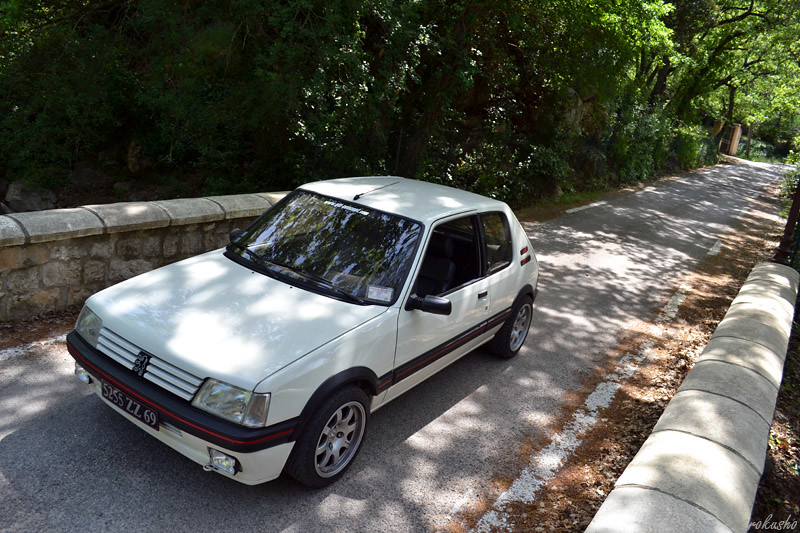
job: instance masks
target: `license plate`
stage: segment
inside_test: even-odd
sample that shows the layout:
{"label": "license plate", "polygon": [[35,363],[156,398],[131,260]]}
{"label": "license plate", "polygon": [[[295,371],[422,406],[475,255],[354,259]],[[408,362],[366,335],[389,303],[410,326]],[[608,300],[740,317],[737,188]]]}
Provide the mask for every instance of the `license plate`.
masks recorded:
{"label": "license plate", "polygon": [[144,405],[124,392],[105,381],[101,379],[102,396],[118,407],[118,408],[156,430],[159,429],[158,413]]}

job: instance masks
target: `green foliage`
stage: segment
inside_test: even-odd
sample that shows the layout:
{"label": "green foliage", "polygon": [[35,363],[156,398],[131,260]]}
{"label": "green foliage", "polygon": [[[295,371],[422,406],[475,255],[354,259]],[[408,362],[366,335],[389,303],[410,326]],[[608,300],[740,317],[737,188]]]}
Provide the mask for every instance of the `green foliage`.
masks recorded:
{"label": "green foliage", "polygon": [[747,139],[743,136],[738,147],[736,156],[742,158],[746,158],[753,161],[776,162],[782,161],[784,155],[781,149],[771,144],[758,139],[751,139],[750,153],[748,158],[747,151]]}
{"label": "green foliage", "polygon": [[795,192],[800,175],[800,152],[790,151],[785,161],[786,164],[793,165],[794,169],[787,172],[783,175],[780,188],[781,196],[786,197],[791,197]]}
{"label": "green foliage", "polygon": [[[103,169],[123,181],[162,180],[179,195],[181,185],[198,184],[208,195],[290,187],[306,181],[347,175],[393,173],[465,187],[518,205],[532,200],[642,180],[659,171],[713,163],[717,152],[696,124],[696,110],[754,124],[758,133],[781,149],[798,148],[792,137],[800,134],[797,83],[797,39],[796,0],[758,0],[742,7],[730,0],[576,0],[572,2],[544,0],[211,0],[200,2],[169,0],[68,0],[5,0],[0,10],[0,175],[9,180],[30,179],[58,187],[74,167],[110,159],[116,164]],[[141,152],[144,170],[129,164],[128,152]]]}
{"label": "green foliage", "polygon": [[705,136],[703,132],[697,128],[693,128],[679,127],[674,135],[672,143],[672,152],[674,155],[674,168],[683,169],[688,169],[716,164],[718,160],[717,144],[716,140]]}
{"label": "green foliage", "polygon": [[21,177],[52,186],[64,180],[72,164],[82,153],[102,149],[115,132],[124,115],[125,95],[131,83],[130,75],[124,67],[119,50],[113,46],[114,42],[103,28],[91,27],[86,29],[86,38],[79,39],[61,29],[34,43],[25,54],[25,62],[12,62],[0,75],[0,93],[5,96],[0,102],[0,151],[6,171],[12,178]]}
{"label": "green foliage", "polygon": [[666,165],[670,153],[671,129],[671,121],[668,117],[639,102],[628,101],[620,107],[615,117],[608,142],[609,146],[609,161],[620,183],[632,183],[644,180]]}
{"label": "green foliage", "polygon": [[[458,158],[457,164],[447,165],[447,162],[437,158],[426,159],[419,176],[423,179],[461,188],[504,201],[515,207],[520,207],[545,196],[556,196],[572,188],[568,181],[572,173],[563,149],[565,143],[553,147],[534,145],[511,147],[504,139],[494,138],[483,143],[473,151]],[[448,170],[442,173],[440,169],[447,166]]]}

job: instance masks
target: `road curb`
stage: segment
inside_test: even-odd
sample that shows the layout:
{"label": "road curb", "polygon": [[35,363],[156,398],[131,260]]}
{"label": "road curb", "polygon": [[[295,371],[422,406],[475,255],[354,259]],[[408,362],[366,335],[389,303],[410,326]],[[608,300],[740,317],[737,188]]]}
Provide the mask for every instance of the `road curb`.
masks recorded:
{"label": "road curb", "polygon": [[747,532],[759,481],[764,469],[770,426],[778,395],[791,327],[800,274],[790,267],[772,263],[756,265],[700,357],[667,407],[647,440],[620,477],[587,529],[586,533],[660,532],[696,530],[727,532]]}

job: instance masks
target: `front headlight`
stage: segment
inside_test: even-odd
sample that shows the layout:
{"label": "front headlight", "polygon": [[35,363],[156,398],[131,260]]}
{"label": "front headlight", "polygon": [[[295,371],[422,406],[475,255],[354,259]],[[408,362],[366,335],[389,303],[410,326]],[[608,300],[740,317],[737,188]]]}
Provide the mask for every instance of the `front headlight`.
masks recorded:
{"label": "front headlight", "polygon": [[86,306],[84,306],[77,320],[75,328],[76,332],[89,344],[95,348],[97,347],[99,335],[102,328],[102,320]]}
{"label": "front headlight", "polygon": [[192,402],[193,406],[225,419],[246,427],[256,428],[265,427],[270,398],[270,393],[254,393],[215,379],[207,379],[195,396]]}

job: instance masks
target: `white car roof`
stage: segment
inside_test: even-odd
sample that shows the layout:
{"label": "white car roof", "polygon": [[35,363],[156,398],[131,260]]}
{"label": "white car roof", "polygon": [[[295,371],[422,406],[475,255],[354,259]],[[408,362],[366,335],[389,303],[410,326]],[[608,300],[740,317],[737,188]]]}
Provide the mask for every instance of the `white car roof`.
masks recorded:
{"label": "white car roof", "polygon": [[437,184],[399,177],[384,176],[382,177],[359,177],[335,179],[304,184],[300,188],[409,218],[427,224],[450,215],[486,210],[507,211],[507,206],[502,202],[476,194]]}

